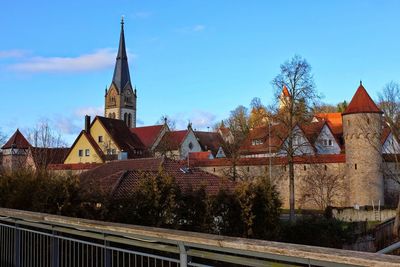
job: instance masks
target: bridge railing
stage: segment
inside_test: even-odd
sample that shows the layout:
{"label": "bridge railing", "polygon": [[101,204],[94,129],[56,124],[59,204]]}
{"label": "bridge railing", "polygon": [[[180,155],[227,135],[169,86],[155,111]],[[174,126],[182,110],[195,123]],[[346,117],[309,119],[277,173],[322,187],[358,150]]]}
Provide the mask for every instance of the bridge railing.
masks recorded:
{"label": "bridge railing", "polygon": [[119,224],[74,218],[7,209],[0,209],[0,266],[32,266],[36,267],[102,266],[108,267],[121,266],[224,266],[373,266],[400,266],[400,257],[317,247],[212,235],[156,228]]}

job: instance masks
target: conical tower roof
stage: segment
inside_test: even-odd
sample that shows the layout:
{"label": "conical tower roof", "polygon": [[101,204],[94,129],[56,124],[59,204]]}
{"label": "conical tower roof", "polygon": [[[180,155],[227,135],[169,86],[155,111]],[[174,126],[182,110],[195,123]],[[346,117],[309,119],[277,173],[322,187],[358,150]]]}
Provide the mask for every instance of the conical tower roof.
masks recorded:
{"label": "conical tower roof", "polygon": [[124,89],[127,84],[131,82],[130,77],[128,62],[128,60],[126,50],[124,32],[124,21],[122,17],[121,24],[121,31],[120,36],[119,47],[113,76],[113,80],[112,81],[120,92]]}
{"label": "conical tower roof", "polygon": [[363,86],[361,81],[359,86],[351,101],[346,109],[342,114],[342,115],[358,113],[382,113],[382,112],[375,103],[369,95],[365,88]]}
{"label": "conical tower roof", "polygon": [[30,144],[19,130],[18,128],[16,131],[1,149],[9,149],[13,148],[22,149],[27,149],[32,146]]}

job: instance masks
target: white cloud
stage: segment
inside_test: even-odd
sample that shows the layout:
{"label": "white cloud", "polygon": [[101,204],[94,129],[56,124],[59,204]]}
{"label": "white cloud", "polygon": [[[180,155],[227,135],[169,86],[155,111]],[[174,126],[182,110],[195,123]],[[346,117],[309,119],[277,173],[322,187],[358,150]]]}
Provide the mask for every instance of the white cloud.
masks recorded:
{"label": "white cloud", "polygon": [[103,115],[104,113],[104,107],[102,106],[100,107],[82,107],[75,110],[74,115],[80,118],[82,118],[86,115],[88,115],[94,118],[97,115]]}
{"label": "white cloud", "polygon": [[93,53],[86,54],[75,57],[34,57],[26,59],[25,61],[9,65],[9,69],[16,71],[23,72],[39,73],[42,72],[80,72],[104,69],[113,66],[115,62],[116,51],[111,49],[101,49]]}
{"label": "white cloud", "polygon": [[12,50],[6,50],[0,51],[0,58],[20,58],[26,55],[27,52],[23,50],[14,49]]}
{"label": "white cloud", "polygon": [[216,115],[207,111],[199,110],[195,110],[189,113],[177,113],[170,117],[176,122],[176,128],[179,129],[186,129],[189,122],[191,122],[194,129],[201,130],[206,130],[208,126],[209,127],[211,128],[216,122]]}

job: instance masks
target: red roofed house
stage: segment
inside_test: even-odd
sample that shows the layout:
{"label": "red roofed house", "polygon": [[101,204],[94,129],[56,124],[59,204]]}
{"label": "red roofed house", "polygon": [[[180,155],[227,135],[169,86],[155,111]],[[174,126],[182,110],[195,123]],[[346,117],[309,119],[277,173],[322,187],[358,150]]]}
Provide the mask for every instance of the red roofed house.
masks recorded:
{"label": "red roofed house", "polygon": [[170,131],[166,122],[162,125],[156,125],[140,127],[132,128],[129,130],[138,137],[141,141],[145,147],[147,151],[153,154],[155,149],[159,143],[166,132]]}
{"label": "red roofed house", "polygon": [[155,149],[156,156],[165,156],[169,158],[178,159],[186,159],[189,153],[194,152],[201,152],[202,148],[194,132],[190,123],[189,124],[187,130],[176,131],[172,131],[166,132],[163,136]]}
{"label": "red roofed house", "polygon": [[17,129],[16,131],[10,138],[1,148],[2,155],[1,162],[1,167],[6,171],[16,171],[25,168],[38,169],[42,169],[46,168],[50,164],[58,164],[63,163],[64,159],[66,155],[70,148],[49,148],[33,147],[27,140],[21,132]]}
{"label": "red roofed house", "polygon": [[[385,155],[400,154],[400,144],[387,127],[383,127],[383,121],[382,112],[369,95],[361,83],[344,113],[325,113],[315,114],[314,119],[309,123],[295,126],[301,140],[297,140],[302,147],[295,156],[295,186],[297,203],[297,207],[315,207],[307,200],[313,192],[302,187],[302,181],[308,177],[317,177],[324,178],[327,184],[322,186],[328,187],[328,178],[337,177],[343,188],[332,201],[329,205],[344,206],[382,205],[393,195],[398,196],[400,191],[399,185],[393,182],[390,177],[396,170],[394,158]],[[261,127],[251,130],[248,137],[241,146],[240,150],[242,157],[236,164],[238,174],[244,177],[253,177],[261,175],[270,175],[271,180],[275,183],[281,194],[284,208],[289,206],[288,178],[288,169],[286,168],[284,148],[287,130],[278,124],[273,124],[269,127]],[[215,159],[211,160],[198,157],[192,159],[191,163],[207,171],[220,175],[225,175],[232,167],[229,159]],[[285,97],[285,91],[281,94]]]}

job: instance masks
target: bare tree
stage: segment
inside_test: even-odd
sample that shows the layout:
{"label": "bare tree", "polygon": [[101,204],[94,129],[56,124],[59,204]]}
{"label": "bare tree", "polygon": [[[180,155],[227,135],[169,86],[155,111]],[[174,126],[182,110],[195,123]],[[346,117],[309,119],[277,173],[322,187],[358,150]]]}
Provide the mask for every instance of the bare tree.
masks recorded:
{"label": "bare tree", "polygon": [[170,116],[166,115],[162,115],[158,121],[155,123],[159,124],[163,124],[165,123],[167,124],[169,129],[172,131],[174,131],[176,128],[176,121],[171,118]]}
{"label": "bare tree", "polygon": [[44,169],[58,157],[62,158],[67,151],[67,147],[66,142],[62,139],[61,134],[52,129],[47,120],[42,122],[38,123],[36,127],[29,130],[28,136],[28,140],[32,146],[30,150],[31,155],[35,165],[39,169]]}
{"label": "bare tree", "polygon": [[[393,142],[389,145],[391,145],[388,152],[391,152],[390,159],[395,165],[393,169],[387,168],[384,169],[385,178],[393,181],[398,186],[400,186],[400,176],[398,171],[400,166],[400,159],[398,153],[397,155],[400,133],[400,85],[393,80],[384,86],[382,93],[379,94],[379,106],[383,114],[384,118],[385,126],[389,128],[391,135],[392,133]],[[395,221],[393,231],[394,237],[399,237],[400,231],[400,197],[398,196],[398,202]]]}
{"label": "bare tree", "polygon": [[306,175],[302,177],[303,179],[301,180],[300,187],[301,196],[298,202],[304,205],[310,204],[314,207],[317,207],[321,210],[325,210],[329,206],[340,205],[339,200],[344,199],[345,195],[346,187],[344,181],[344,177],[340,175],[335,171],[328,172],[326,169],[326,165],[317,164],[309,163],[309,169]]}
{"label": "bare tree", "polygon": [[226,176],[233,180],[237,180],[240,176],[237,169],[237,164],[240,157],[240,148],[247,137],[250,129],[249,124],[249,118],[248,109],[243,106],[238,106],[235,110],[231,111],[230,117],[224,122],[225,125],[229,130],[232,137],[232,141],[225,140],[222,146],[224,151],[227,155],[228,160],[231,162],[231,167]]}
{"label": "bare tree", "polygon": [[[275,106],[273,111],[274,117],[274,121],[284,126],[287,130],[287,135],[284,148],[288,161],[289,171],[290,213],[290,220],[292,223],[295,219],[295,205],[294,182],[295,175],[294,172],[294,157],[296,154],[296,149],[300,146],[294,141],[298,140],[298,132],[294,126],[300,124],[308,119],[308,112],[311,106],[315,105],[319,98],[316,92],[312,74],[311,73],[311,66],[306,60],[301,57],[296,55],[291,59],[280,66],[280,73],[272,80],[272,84],[275,89],[275,94],[276,98],[280,104]],[[286,88],[285,94],[281,94],[284,88]]]}

